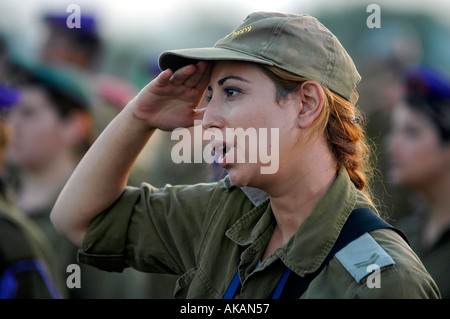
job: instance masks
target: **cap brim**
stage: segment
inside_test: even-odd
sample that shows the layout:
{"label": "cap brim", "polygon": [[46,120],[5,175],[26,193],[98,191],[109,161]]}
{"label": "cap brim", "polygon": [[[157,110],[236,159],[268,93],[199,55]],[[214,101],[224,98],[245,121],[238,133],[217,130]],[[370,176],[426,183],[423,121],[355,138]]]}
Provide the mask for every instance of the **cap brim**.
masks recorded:
{"label": "cap brim", "polygon": [[274,65],[273,62],[256,57],[236,51],[223,48],[212,47],[208,48],[185,49],[164,51],[159,58],[159,66],[161,70],[171,69],[173,72],[180,68],[189,64],[195,64],[200,61],[238,61],[251,62],[269,65]]}

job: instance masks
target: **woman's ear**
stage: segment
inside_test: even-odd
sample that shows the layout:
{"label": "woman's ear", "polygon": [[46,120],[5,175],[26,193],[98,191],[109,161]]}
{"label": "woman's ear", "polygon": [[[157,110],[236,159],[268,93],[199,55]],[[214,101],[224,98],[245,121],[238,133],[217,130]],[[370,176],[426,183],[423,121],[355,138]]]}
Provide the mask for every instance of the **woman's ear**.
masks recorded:
{"label": "woman's ear", "polygon": [[321,85],[317,81],[309,80],[302,83],[298,90],[298,96],[301,102],[301,106],[299,109],[298,119],[298,123],[301,128],[308,128],[312,126],[315,121],[319,116],[324,106],[325,97],[325,93]]}

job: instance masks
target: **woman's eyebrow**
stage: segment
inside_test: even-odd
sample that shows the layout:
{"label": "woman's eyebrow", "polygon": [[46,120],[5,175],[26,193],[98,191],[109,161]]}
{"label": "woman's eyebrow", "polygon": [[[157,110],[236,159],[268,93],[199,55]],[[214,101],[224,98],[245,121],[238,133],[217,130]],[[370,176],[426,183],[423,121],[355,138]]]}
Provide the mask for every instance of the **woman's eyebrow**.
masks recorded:
{"label": "woman's eyebrow", "polygon": [[240,81],[249,83],[249,81],[243,78],[236,76],[227,76],[223,78],[218,81],[218,85],[221,86],[226,82],[226,81],[231,79]]}
{"label": "woman's eyebrow", "polygon": [[[243,78],[236,76],[226,76],[218,81],[218,85],[221,86],[228,80],[236,80],[248,83],[252,83],[251,82]],[[212,91],[212,88],[210,84],[207,88],[208,91]]]}

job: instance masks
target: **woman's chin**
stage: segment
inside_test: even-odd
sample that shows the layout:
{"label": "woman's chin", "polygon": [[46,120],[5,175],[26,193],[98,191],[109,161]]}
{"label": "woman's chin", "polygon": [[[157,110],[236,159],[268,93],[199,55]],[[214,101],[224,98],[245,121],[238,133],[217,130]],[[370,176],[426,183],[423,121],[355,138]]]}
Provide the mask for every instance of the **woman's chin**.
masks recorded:
{"label": "woman's chin", "polygon": [[228,167],[227,170],[228,175],[232,184],[239,187],[243,187],[248,186],[249,181],[245,173],[239,170],[234,167]]}

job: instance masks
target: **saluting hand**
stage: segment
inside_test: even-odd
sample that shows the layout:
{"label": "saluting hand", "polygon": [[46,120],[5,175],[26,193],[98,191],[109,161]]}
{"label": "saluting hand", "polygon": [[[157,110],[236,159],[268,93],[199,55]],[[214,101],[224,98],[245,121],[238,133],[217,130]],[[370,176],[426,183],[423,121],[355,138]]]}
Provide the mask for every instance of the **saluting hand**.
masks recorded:
{"label": "saluting hand", "polygon": [[189,127],[193,125],[195,120],[201,120],[203,116],[203,110],[196,109],[200,103],[202,99],[209,82],[211,66],[209,62],[201,61],[195,65],[191,64],[179,69],[175,73],[169,69],[165,70],[145,87],[140,92],[131,102],[135,104],[134,115],[147,122],[150,128],[157,128],[163,130],[170,131],[180,127]]}

